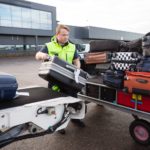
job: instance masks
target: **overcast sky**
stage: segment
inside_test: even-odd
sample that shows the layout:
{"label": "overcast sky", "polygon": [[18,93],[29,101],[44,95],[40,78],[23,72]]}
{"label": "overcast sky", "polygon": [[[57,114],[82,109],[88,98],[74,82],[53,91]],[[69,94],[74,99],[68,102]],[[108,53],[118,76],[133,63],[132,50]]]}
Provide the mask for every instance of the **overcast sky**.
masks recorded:
{"label": "overcast sky", "polygon": [[29,0],[27,1],[32,1],[38,3],[46,4],[47,5],[56,6],[57,16],[57,20],[61,22],[60,23],[69,25],[84,26],[94,26],[107,28],[121,30],[135,32],[142,33],[146,33],[150,31],[150,0]]}

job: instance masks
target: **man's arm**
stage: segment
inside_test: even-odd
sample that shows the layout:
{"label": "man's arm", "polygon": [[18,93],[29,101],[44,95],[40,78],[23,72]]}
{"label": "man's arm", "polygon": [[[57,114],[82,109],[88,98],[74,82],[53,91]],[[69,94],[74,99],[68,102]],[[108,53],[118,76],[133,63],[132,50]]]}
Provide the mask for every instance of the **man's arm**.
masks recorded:
{"label": "man's arm", "polygon": [[79,70],[81,66],[79,55],[77,52],[77,51],[76,49],[74,55],[73,63]]}
{"label": "man's arm", "polygon": [[80,59],[78,58],[73,60],[73,63],[79,70],[81,66]]}

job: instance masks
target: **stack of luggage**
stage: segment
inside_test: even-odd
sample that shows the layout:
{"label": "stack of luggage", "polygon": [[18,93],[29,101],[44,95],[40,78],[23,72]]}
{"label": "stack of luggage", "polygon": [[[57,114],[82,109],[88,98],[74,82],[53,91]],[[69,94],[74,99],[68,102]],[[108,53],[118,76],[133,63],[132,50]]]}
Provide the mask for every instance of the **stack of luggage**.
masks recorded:
{"label": "stack of luggage", "polygon": [[[106,71],[103,75],[103,83],[109,86],[113,87],[117,89],[121,89],[126,92],[131,93],[135,93],[145,95],[150,95],[150,33],[147,33],[141,40],[135,40],[138,41],[138,42],[136,45],[134,41],[134,45],[138,46],[137,51],[135,51],[135,47],[132,47],[130,44],[131,42],[126,44],[126,48],[124,52],[116,52],[112,54],[111,62],[111,66],[109,70]],[[133,48],[133,52],[131,52],[131,49]],[[141,44],[138,43],[141,41]]]}
{"label": "stack of luggage", "polygon": [[[135,57],[139,57],[139,55],[142,55],[142,38],[139,38],[139,39],[128,42],[121,41],[117,40],[94,40],[90,42],[90,49],[89,53],[85,54],[84,60],[86,68],[87,68],[86,71],[91,74],[94,72],[96,74],[105,72],[112,67],[111,59],[113,58],[114,60],[113,65],[115,65],[114,67],[117,67],[116,70],[118,67],[130,67],[126,65],[128,64],[127,63],[131,63],[129,64],[131,67],[134,67],[137,62],[137,60]],[[122,60],[120,60],[121,58],[118,61],[118,57],[125,57],[124,58],[127,56],[126,60],[125,61],[121,63]],[[129,57],[133,57],[131,62]],[[122,53],[124,52],[129,52],[127,53]],[[120,56],[115,56],[115,55],[119,55]],[[135,58],[135,62],[134,63],[134,58]],[[118,65],[119,62],[120,62],[119,66]],[[125,65],[124,63],[126,62],[127,61]],[[95,71],[90,71],[93,70]],[[118,53],[119,52],[121,53]]]}
{"label": "stack of luggage", "polygon": [[93,65],[93,70],[95,69],[99,71],[100,72],[104,72],[110,68],[110,64],[113,51],[114,52],[120,51],[119,50],[121,46],[121,41],[111,40],[97,40],[95,41],[91,41],[90,44],[90,49],[89,53],[85,54],[84,61],[87,66]]}

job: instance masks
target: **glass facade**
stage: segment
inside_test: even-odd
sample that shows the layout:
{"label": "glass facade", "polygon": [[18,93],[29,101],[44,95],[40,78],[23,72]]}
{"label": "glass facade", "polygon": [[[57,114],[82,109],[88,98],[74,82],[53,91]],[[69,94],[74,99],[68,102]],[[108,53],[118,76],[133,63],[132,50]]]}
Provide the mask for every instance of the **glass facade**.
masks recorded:
{"label": "glass facade", "polygon": [[49,12],[38,10],[27,8],[26,8],[15,6],[3,4],[0,4],[0,26],[11,27],[24,28],[35,29],[48,30],[52,30],[52,14],[53,13]]}

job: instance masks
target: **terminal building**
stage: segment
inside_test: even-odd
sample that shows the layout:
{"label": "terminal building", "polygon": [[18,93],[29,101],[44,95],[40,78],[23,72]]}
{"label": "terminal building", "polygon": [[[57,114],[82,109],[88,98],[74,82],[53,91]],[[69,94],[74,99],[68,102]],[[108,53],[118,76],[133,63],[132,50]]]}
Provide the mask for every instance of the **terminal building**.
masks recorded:
{"label": "terminal building", "polygon": [[[49,42],[51,37],[55,34],[55,29],[57,25],[56,12],[56,7],[44,5],[22,0],[0,0],[0,53],[21,52],[37,51],[40,48],[38,47],[44,45],[44,43]],[[70,26],[71,31],[70,36],[70,40],[76,44],[81,43],[87,43],[91,40],[103,39],[107,39],[124,40],[129,41],[135,39],[136,39],[142,36],[142,34],[135,33],[116,30],[94,27],[89,26],[83,27]]]}

